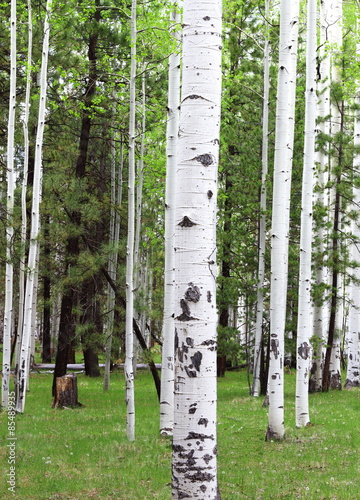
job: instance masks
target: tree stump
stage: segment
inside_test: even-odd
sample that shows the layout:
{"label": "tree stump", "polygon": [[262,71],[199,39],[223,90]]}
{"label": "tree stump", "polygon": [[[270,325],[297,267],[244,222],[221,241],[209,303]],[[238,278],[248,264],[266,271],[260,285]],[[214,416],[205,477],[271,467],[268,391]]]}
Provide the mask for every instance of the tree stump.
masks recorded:
{"label": "tree stump", "polygon": [[77,382],[76,374],[72,373],[73,374],[68,374],[61,377],[56,377],[55,394],[54,399],[53,408],[71,408],[75,407],[82,406],[78,401],[78,397]]}

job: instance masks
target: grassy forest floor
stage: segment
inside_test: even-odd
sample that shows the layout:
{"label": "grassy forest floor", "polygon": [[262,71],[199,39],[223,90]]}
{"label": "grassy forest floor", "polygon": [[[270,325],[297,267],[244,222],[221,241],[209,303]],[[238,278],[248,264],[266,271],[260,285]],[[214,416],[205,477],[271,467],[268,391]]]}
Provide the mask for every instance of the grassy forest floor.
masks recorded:
{"label": "grassy forest floor", "polygon": [[[1,443],[0,449],[1,467],[0,499],[53,500],[83,500],[92,498],[130,500],[171,499],[171,441],[158,436],[158,403],[151,375],[144,371],[138,373],[136,381],[136,442],[131,444],[126,440],[125,425],[124,378],[121,372],[112,373],[111,389],[104,394],[101,379],[91,379],[82,374],[78,375],[79,400],[84,406],[77,409],[55,410],[51,408],[51,393],[52,375],[38,373],[31,375],[31,389],[27,396],[25,413],[16,417],[16,495],[7,491],[8,460],[9,456],[7,422],[7,412],[0,413]],[[223,500],[248,499],[272,500],[277,499],[355,500],[359,498],[360,484],[360,389],[310,395],[311,426],[297,430],[294,425],[294,408],[295,372],[286,375],[285,384],[286,439],[282,442],[265,442],[264,437],[267,424],[267,409],[262,407],[263,400],[249,397],[246,372],[229,372],[218,383],[218,450],[219,483]]]}

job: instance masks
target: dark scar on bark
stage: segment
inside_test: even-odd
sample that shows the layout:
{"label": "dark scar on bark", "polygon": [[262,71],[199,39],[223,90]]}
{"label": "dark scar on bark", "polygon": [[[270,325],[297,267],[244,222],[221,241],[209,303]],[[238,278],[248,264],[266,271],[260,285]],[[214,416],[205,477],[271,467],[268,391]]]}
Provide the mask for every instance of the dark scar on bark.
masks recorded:
{"label": "dark scar on bark", "polygon": [[188,366],[190,367],[186,366],[184,368],[189,378],[196,378],[197,376],[197,375],[196,371],[191,369],[193,367],[192,365]]}
{"label": "dark scar on bark", "polygon": [[193,357],[192,355],[190,359],[191,359],[193,364],[195,368],[198,372],[200,371],[200,367],[202,359],[202,353],[198,351],[198,352],[195,353]]}
{"label": "dark scar on bark", "polygon": [[192,338],[188,337],[186,339],[186,344],[191,347],[195,346],[194,345],[194,340]]}
{"label": "dark scar on bark", "polygon": [[195,303],[199,301],[201,296],[200,289],[191,282],[189,283],[189,287],[186,291],[184,296],[187,301],[195,302]]}
{"label": "dark scar on bark", "polygon": [[178,225],[181,227],[191,227],[195,225],[196,225],[189,217],[185,216],[184,216],[182,220],[183,221],[180,221]]}
{"label": "dark scar on bark", "polygon": [[189,432],[188,436],[184,439],[187,440],[197,439],[202,442],[206,439],[214,440],[214,435],[207,435],[199,433],[193,432]]}
{"label": "dark scar on bark", "polygon": [[191,316],[190,310],[188,305],[184,299],[181,299],[180,302],[180,306],[182,310],[182,314],[175,318],[179,321],[182,321],[197,320],[197,318]]}
{"label": "dark scar on bark", "polygon": [[272,339],[271,340],[271,350],[274,354],[275,359],[277,359],[279,355],[279,351],[278,350],[279,344],[278,340]]}
{"label": "dark scar on bark", "polygon": [[192,403],[190,406],[189,412],[190,414],[194,414],[195,413],[197,409],[196,406],[197,408],[197,403]]}
{"label": "dark scar on bark", "polygon": [[207,340],[201,343],[201,345],[203,345],[207,346],[210,351],[212,351],[216,350],[216,342],[213,340]]}
{"label": "dark scar on bark", "polygon": [[207,195],[208,198],[211,199],[213,195],[213,192],[210,190],[208,190]]}
{"label": "dark scar on bark", "polygon": [[213,474],[206,472],[198,471],[193,474],[187,473],[189,474],[185,474],[185,478],[191,481],[192,482],[209,482],[213,480],[214,479],[214,475]]}
{"label": "dark scar on bark", "polygon": [[298,349],[298,353],[301,358],[305,360],[307,360],[309,357],[311,350],[311,349],[308,343],[307,342],[303,342],[299,347]]}
{"label": "dark scar on bark", "polygon": [[215,158],[213,155],[206,153],[205,154],[199,155],[196,158],[195,156],[195,160],[202,164],[204,166],[209,166],[215,163]]}
{"label": "dark scar on bark", "polygon": [[210,291],[208,291],[207,294],[207,302],[210,303],[211,303],[212,299],[212,295]]}
{"label": "dark scar on bark", "polygon": [[208,424],[208,419],[204,418],[200,418],[198,422],[198,425],[204,425],[206,428]]}
{"label": "dark scar on bark", "polygon": [[173,451],[179,453],[185,451],[185,448],[183,446],[179,445],[173,445],[173,448],[172,446]]}

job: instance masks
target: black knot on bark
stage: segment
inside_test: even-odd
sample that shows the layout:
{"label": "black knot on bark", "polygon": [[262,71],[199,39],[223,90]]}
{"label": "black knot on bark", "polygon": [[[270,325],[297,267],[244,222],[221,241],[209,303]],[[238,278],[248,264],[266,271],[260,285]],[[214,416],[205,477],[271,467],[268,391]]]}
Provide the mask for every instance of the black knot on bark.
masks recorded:
{"label": "black knot on bark", "polygon": [[198,425],[204,425],[206,428],[208,424],[208,419],[204,418],[200,418],[198,422]]}
{"label": "black knot on bark", "polygon": [[198,372],[200,371],[200,367],[202,359],[202,353],[199,351],[198,351],[194,354],[195,355],[190,357],[191,360],[193,365]]}
{"label": "black knot on bark", "polygon": [[298,353],[301,358],[305,360],[306,360],[309,358],[311,351],[311,347],[307,342],[303,342],[298,348]]}
{"label": "black knot on bark", "polygon": [[193,283],[189,283],[189,287],[186,291],[184,296],[187,301],[195,302],[195,303],[199,301],[201,295],[199,287],[195,286]]}
{"label": "black knot on bark", "polygon": [[215,157],[212,155],[207,153],[205,154],[199,155],[194,159],[199,162],[204,166],[209,166],[215,163]]}
{"label": "black knot on bark", "polygon": [[205,16],[203,19],[203,20],[208,21],[210,20],[210,17],[209,16]]}
{"label": "black knot on bark", "polygon": [[189,307],[187,303],[184,299],[181,299],[180,302],[180,306],[182,310],[182,314],[181,314],[177,317],[176,318],[177,320],[186,322],[187,321],[192,320],[196,320],[197,318],[191,316],[190,308]]}
{"label": "black knot on bark", "polygon": [[210,190],[208,190],[207,195],[208,198],[211,199],[213,195],[213,192]]}
{"label": "black knot on bark", "polygon": [[191,227],[195,225],[196,225],[188,216],[184,216],[182,220],[183,221],[180,221],[178,225],[181,227]]}

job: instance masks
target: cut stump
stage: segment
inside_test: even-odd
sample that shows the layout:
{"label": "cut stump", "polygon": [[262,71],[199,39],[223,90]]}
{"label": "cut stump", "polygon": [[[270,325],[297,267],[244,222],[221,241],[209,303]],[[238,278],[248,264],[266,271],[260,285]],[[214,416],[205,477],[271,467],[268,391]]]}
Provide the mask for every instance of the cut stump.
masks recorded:
{"label": "cut stump", "polygon": [[77,382],[76,374],[72,373],[73,374],[68,374],[61,377],[56,377],[55,394],[53,408],[71,408],[75,407],[82,406],[78,401],[78,397]]}

